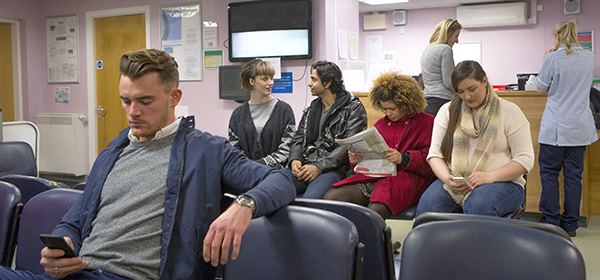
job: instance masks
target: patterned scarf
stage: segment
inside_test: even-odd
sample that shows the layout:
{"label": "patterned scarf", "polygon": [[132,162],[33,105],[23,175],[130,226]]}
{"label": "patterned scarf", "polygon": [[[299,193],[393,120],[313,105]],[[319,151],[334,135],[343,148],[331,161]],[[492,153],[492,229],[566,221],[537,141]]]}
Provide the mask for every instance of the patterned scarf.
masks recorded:
{"label": "patterned scarf", "polygon": [[[499,113],[499,98],[493,90],[488,90],[486,98],[483,104],[473,118],[471,109],[465,102],[461,102],[460,124],[453,133],[453,143],[451,169],[453,175],[457,177],[462,177],[466,178],[476,171],[483,171],[486,165],[489,156],[494,146],[498,131],[500,118]],[[451,195],[455,202],[463,206],[466,199],[471,192],[456,193],[448,186],[444,183],[444,188]],[[468,157],[469,151],[469,137],[475,137],[477,138],[473,154],[470,158]]]}

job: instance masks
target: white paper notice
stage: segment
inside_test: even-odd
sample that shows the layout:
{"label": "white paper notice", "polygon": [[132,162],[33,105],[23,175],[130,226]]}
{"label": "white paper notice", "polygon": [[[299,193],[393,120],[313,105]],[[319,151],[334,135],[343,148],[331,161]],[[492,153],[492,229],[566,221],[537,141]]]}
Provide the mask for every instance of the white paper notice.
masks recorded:
{"label": "white paper notice", "polygon": [[[202,80],[202,66],[203,64],[202,51],[203,46],[201,42],[202,38],[201,12],[199,4],[193,4],[188,6],[179,6],[166,8],[161,6],[161,48],[168,53],[173,56],[178,63],[179,67],[180,81],[189,81]],[[216,41],[216,34],[214,39]]]}
{"label": "white paper notice", "polygon": [[349,40],[349,49],[350,59],[357,59],[358,57],[358,33],[356,32],[350,31],[348,32]]}
{"label": "white paper notice", "polygon": [[347,59],[348,57],[348,30],[338,29],[338,41],[339,57],[342,59]]}
{"label": "white paper notice", "polygon": [[383,36],[367,36],[366,39],[367,57],[367,61],[370,62],[379,62],[383,61]]}
{"label": "white paper notice", "polygon": [[71,83],[79,81],[78,60],[78,24],[77,15],[72,16],[56,17],[47,18],[46,21],[47,72],[47,82],[52,83]]}
{"label": "white paper notice", "polygon": [[203,30],[203,38],[204,48],[207,49],[214,49],[218,47],[218,25],[216,22],[207,21],[203,22],[204,27]]}
{"label": "white paper notice", "polygon": [[274,79],[281,79],[281,58],[279,57],[276,57],[272,58],[262,58],[260,59],[269,63],[273,66],[275,70],[275,74],[273,78]]}

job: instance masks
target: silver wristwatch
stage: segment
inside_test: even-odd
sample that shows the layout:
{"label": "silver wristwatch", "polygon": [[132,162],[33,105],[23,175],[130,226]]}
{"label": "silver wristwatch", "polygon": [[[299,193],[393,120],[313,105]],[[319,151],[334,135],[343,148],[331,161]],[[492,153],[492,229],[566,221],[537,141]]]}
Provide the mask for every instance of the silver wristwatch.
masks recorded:
{"label": "silver wristwatch", "polygon": [[256,208],[255,202],[254,199],[248,196],[244,195],[240,195],[236,198],[235,202],[243,206],[249,207],[251,210],[253,215],[254,215]]}

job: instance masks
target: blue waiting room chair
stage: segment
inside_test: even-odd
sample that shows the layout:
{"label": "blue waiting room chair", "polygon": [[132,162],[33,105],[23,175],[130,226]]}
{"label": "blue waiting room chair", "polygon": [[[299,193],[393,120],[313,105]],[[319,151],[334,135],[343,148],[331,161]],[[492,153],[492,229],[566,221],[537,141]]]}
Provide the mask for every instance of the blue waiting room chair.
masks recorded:
{"label": "blue waiting room chair", "polygon": [[21,270],[27,270],[37,274],[44,273],[44,269],[40,264],[40,252],[45,246],[39,239],[39,234],[50,234],[83,191],[61,188],[57,188],[40,193],[33,197],[24,207],[21,215],[17,240],[16,269]]}
{"label": "blue waiting room chair", "polygon": [[15,141],[11,141],[7,142],[0,142],[0,177],[11,174],[17,174],[33,176],[37,176],[38,174],[36,159],[31,147],[27,142]]}
{"label": "blue waiting room chair", "polygon": [[346,279],[362,279],[362,254],[364,247],[360,244],[357,229],[351,221],[337,214],[323,210],[291,205],[282,208],[273,214],[252,220],[248,229],[244,234],[239,256],[235,261],[230,259],[224,267],[224,279],[230,280],[247,279],[279,279],[294,280],[309,279],[313,280]]}
{"label": "blue waiting room chair", "polygon": [[[478,279],[509,279],[514,280],[559,279],[582,280],[586,277],[584,260],[578,249],[570,242],[561,236],[546,231],[492,219],[491,220],[452,220],[429,222],[415,226],[408,234],[403,245],[399,280]],[[418,218],[429,213],[425,213]]]}
{"label": "blue waiting room chair", "polygon": [[18,218],[21,212],[23,205],[21,202],[21,195],[19,189],[7,182],[0,182],[0,266],[11,266],[12,264],[16,242],[16,237],[18,221]]}
{"label": "blue waiting room chair", "polygon": [[51,189],[58,188],[69,188],[67,185],[49,180],[42,178],[32,176],[22,175],[18,175],[15,174],[11,175],[7,175],[0,177],[0,181],[8,182],[13,184],[20,190],[22,198],[22,202],[24,205],[33,197],[42,192],[47,191]]}
{"label": "blue waiting room chair", "polygon": [[327,210],[338,214],[348,219],[354,223],[357,229],[359,237],[359,242],[365,245],[363,279],[395,280],[394,269],[394,264],[391,239],[391,230],[379,214],[369,208],[346,202],[318,199],[296,198],[291,205]]}

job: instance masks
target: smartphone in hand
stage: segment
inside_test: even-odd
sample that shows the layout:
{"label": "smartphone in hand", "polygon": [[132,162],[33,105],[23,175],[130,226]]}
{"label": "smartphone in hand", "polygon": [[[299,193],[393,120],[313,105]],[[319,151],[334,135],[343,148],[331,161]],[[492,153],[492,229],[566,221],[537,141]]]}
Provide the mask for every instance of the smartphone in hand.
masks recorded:
{"label": "smartphone in hand", "polygon": [[62,236],[56,235],[44,234],[40,234],[40,236],[39,237],[46,246],[51,249],[60,249],[64,251],[65,253],[64,258],[68,258],[77,257],[77,253],[76,255],[71,247]]}
{"label": "smartphone in hand", "polygon": [[463,183],[468,186],[470,187],[470,184],[469,183],[465,178],[461,177],[453,177],[452,180],[456,183]]}

